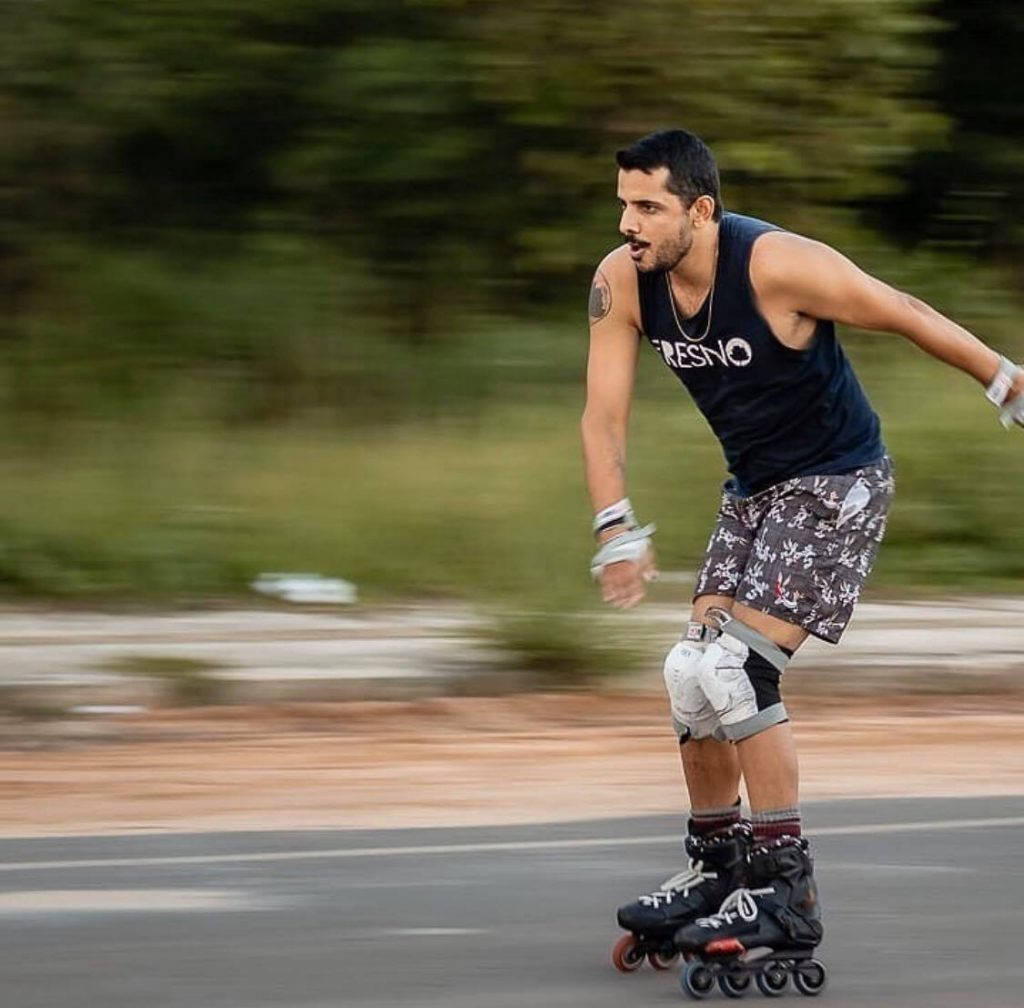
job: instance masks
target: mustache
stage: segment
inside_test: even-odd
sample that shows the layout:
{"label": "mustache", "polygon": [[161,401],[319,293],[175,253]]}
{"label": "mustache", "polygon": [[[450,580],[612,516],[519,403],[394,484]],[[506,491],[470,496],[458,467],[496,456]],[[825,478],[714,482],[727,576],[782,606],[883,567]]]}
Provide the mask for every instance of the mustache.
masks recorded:
{"label": "mustache", "polygon": [[640,247],[647,247],[650,243],[624,233],[623,237],[626,242],[632,245]]}

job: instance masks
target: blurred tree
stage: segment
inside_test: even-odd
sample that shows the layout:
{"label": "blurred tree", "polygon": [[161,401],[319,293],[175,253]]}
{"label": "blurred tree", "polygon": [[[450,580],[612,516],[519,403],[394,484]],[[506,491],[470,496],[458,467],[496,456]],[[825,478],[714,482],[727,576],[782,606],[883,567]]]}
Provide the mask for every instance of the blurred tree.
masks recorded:
{"label": "blurred tree", "polygon": [[935,0],[933,10],[945,28],[935,37],[940,59],[928,94],[950,119],[950,133],[943,144],[926,144],[895,172],[902,182],[891,198],[878,201],[875,224],[884,223],[907,243],[922,242],[972,256],[984,256],[1015,268],[1024,242],[1024,220],[1019,209],[1024,201],[1024,84],[1017,71],[1016,58],[1024,42],[1024,8],[1011,0],[990,0],[982,5],[958,0]]}
{"label": "blurred tree", "polygon": [[481,316],[526,317],[582,303],[592,265],[617,240],[613,150],[652,129],[681,125],[704,135],[720,157],[727,205],[838,242],[865,203],[898,190],[914,150],[941,147],[946,121],[919,97],[931,74],[937,30],[921,0],[798,0],[770,9],[752,0],[651,0],[647,3],[469,0],[164,0],[0,0],[0,229],[0,320],[10,350],[0,365],[0,407],[56,417],[63,410],[134,410],[186,389],[205,398],[216,416],[274,421],[308,408],[374,416],[481,401],[502,383],[491,362],[524,359],[550,382],[579,376],[575,345],[553,364],[551,348],[497,335]]}
{"label": "blurred tree", "polygon": [[[594,246],[614,240],[612,149],[652,129],[681,125],[703,135],[718,155],[727,204],[828,235],[845,209],[870,195],[892,190],[892,162],[942,135],[943,119],[917,98],[933,59],[928,43],[930,22],[920,14],[921,4],[899,0],[798,0],[778,8],[742,0],[661,0],[637,6],[602,0],[584,6],[554,3],[486,4],[487,16],[475,19],[478,88],[499,107],[504,129],[515,131],[523,196],[519,265],[528,270],[565,270],[592,256]],[[508,40],[529,39],[528,45],[509,49]],[[567,220],[565,210],[578,206],[577,220]]]}
{"label": "blurred tree", "polygon": [[31,233],[43,228],[95,229],[121,235],[170,228],[227,229],[280,228],[333,236],[395,282],[390,295],[407,332],[420,338],[444,325],[430,308],[452,295],[490,298],[534,278],[533,293],[564,293],[555,278],[577,275],[614,236],[611,153],[615,146],[653,128],[680,124],[707,136],[721,159],[729,198],[746,209],[828,230],[825,213],[892,189],[892,165],[941,134],[942,120],[915,98],[930,64],[927,29],[917,0],[799,0],[768,10],[752,0],[656,0],[638,7],[605,0],[586,4],[532,0],[512,5],[491,0],[302,0],[298,3],[68,0],[45,5],[6,0],[0,128],[8,139],[3,157],[3,218]]}

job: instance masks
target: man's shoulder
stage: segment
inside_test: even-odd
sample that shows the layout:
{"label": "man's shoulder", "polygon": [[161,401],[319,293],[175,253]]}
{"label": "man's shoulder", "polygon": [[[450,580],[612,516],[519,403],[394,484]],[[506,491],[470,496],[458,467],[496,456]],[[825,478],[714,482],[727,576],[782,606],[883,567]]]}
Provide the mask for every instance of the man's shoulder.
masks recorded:
{"label": "man's shoulder", "polygon": [[599,263],[597,268],[609,276],[613,274],[627,277],[631,275],[635,277],[636,270],[629,254],[629,246],[623,243],[610,250]]}
{"label": "man's shoulder", "polygon": [[819,241],[797,233],[773,226],[770,230],[766,230],[756,236],[751,247],[749,266],[751,278],[769,281],[814,268],[815,264],[822,256],[834,252],[830,247]]}
{"label": "man's shoulder", "polygon": [[630,255],[628,245],[623,244],[609,251],[597,266],[597,273],[603,276],[610,286],[624,293],[638,291],[638,273]]}
{"label": "man's shoulder", "polygon": [[591,321],[604,318],[614,305],[616,317],[638,331],[642,328],[639,301],[640,294],[637,270],[629,254],[628,245],[623,244],[611,250],[597,266],[591,291]]}

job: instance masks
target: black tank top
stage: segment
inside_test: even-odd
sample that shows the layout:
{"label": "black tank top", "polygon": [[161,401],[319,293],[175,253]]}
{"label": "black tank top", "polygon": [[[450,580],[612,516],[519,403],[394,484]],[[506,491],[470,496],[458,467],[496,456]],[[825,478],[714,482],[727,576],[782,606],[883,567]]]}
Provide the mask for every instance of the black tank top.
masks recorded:
{"label": "black tank top", "polygon": [[754,239],[777,227],[758,220],[727,212],[720,221],[718,263],[713,291],[694,317],[676,319],[666,272],[638,273],[641,318],[644,335],[686,387],[722,445],[732,479],[726,486],[745,497],[791,477],[845,473],[880,458],[885,452],[878,419],[839,344],[833,321],[819,320],[811,345],[805,350],[791,350],[778,341],[756,307],[749,277],[749,261]]}

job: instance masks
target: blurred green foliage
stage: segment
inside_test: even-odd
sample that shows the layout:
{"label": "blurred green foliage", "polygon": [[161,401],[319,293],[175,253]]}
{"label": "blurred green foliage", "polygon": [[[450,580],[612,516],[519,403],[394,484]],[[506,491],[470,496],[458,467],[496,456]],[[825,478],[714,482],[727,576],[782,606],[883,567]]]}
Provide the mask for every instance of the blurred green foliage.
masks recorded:
{"label": "blurred green foliage", "polygon": [[[1024,20],[1007,1],[978,10],[951,0],[797,0],[773,7],[745,0],[653,0],[649,3],[467,0],[150,1],[0,0],[0,409],[4,502],[0,506],[0,580],[12,593],[83,597],[205,598],[239,592],[262,569],[317,569],[354,578],[371,599],[428,594],[488,599],[554,613],[589,599],[587,509],[578,459],[585,293],[592,266],[615,241],[614,148],[656,128],[681,124],[705,136],[720,159],[726,205],[834,242],[867,267],[953,314],[1008,353],[1024,348],[1017,331],[1019,282],[1007,266],[1019,250],[1024,163],[1021,86],[993,98],[984,82],[1010,73],[990,58],[995,30],[1017,39]],[[887,589],[1011,587],[1020,576],[1019,448],[997,429],[976,388],[886,337],[849,337],[853,355],[880,409],[901,476],[901,495],[875,585]],[[671,378],[645,362],[631,453],[631,491],[644,513],[658,518],[664,563],[691,569],[703,548],[723,472],[717,448]],[[543,663],[550,634],[526,620],[507,630]],[[989,193],[965,215],[956,192]],[[562,622],[557,639],[579,640],[578,627]]]}
{"label": "blurred green foliage", "polygon": [[879,199],[873,219],[909,244],[923,242],[968,256],[1003,263],[1019,278],[1018,265],[1024,239],[1024,222],[1020,210],[1024,196],[1024,80],[1017,71],[1017,55],[1024,44],[1024,8],[1007,0],[979,3],[968,0],[936,0],[933,9],[943,28],[935,43],[938,61],[922,96],[943,113],[949,125],[945,144],[921,146],[897,173],[899,186],[889,198]]}
{"label": "blurred green foliage", "polygon": [[[54,442],[48,430],[23,425],[0,436],[4,496],[0,508],[0,582],[17,592],[44,596],[197,601],[229,597],[266,570],[308,570],[341,575],[356,582],[365,601],[431,596],[554,614],[598,605],[587,571],[590,553],[589,512],[578,463],[578,391],[549,392],[517,402],[492,400],[473,414],[383,424],[356,432],[306,423],[217,428],[179,414],[134,425],[104,421],[83,423]],[[903,346],[891,354],[882,335],[851,341],[851,355],[885,421],[885,436],[896,463],[898,490],[888,536],[871,583],[874,592],[1016,591],[1024,574],[1019,493],[1024,467],[1019,433],[1003,431],[971,382]],[[670,377],[652,354],[644,357],[630,453],[630,492],[642,518],[658,521],[657,550],[665,570],[693,571],[706,544],[723,476],[721,453],[695,410],[685,407]],[[515,625],[519,637],[536,636],[536,622]],[[659,588],[685,602],[687,585]]]}
{"label": "blurred green foliage", "polygon": [[[16,317],[46,311],[85,270],[86,296],[110,274],[92,278],[91,251],[122,258],[128,286],[136,280],[132,260],[155,252],[170,260],[150,268],[219,272],[228,261],[247,271],[279,237],[308,264],[339,260],[344,273],[362,277],[336,312],[336,338],[353,338],[370,321],[376,339],[422,344],[452,331],[452,314],[484,308],[522,314],[526,305],[564,303],[615,236],[610,152],[644,131],[682,121],[708,139],[719,152],[729,199],[745,209],[829,234],[857,202],[893,190],[892,167],[942,137],[945,119],[914,96],[935,56],[928,42],[933,27],[913,0],[805,0],[772,10],[746,0],[658,0],[642,5],[444,0],[307,0],[294,4],[71,0],[45,5],[6,0],[0,93],[0,213],[8,243],[4,286]],[[184,363],[229,355],[212,340],[198,347],[180,310],[154,322],[184,339],[156,338]],[[148,327],[114,313],[108,322],[145,341]],[[73,256],[53,256],[54,236],[75,240]],[[102,346],[107,324],[89,327]],[[251,360],[252,380],[267,381]]]}

